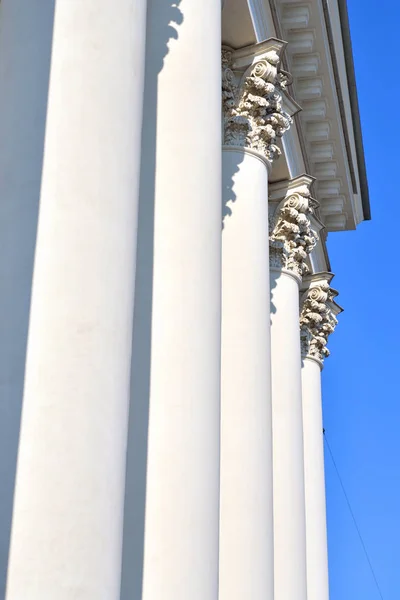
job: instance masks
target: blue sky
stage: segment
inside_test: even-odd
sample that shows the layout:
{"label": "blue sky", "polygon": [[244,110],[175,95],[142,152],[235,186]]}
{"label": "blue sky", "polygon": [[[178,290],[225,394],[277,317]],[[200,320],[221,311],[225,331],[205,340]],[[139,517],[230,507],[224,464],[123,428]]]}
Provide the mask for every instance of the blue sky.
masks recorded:
{"label": "blue sky", "polygon": [[[331,284],[341,293],[338,300],[346,311],[340,315],[339,325],[330,339],[331,356],[326,362],[323,375],[324,423],[329,441],[379,582],[385,600],[400,598],[400,400],[399,301],[400,291],[398,257],[400,240],[399,217],[400,192],[397,183],[400,172],[400,118],[397,106],[400,97],[399,54],[400,22],[400,4],[394,0],[377,3],[363,0],[348,0],[348,5],[373,221],[361,224],[357,231],[329,234],[328,246],[332,270],[337,275]],[[331,600],[379,600],[379,596],[350,515],[329,455],[325,451]]]}

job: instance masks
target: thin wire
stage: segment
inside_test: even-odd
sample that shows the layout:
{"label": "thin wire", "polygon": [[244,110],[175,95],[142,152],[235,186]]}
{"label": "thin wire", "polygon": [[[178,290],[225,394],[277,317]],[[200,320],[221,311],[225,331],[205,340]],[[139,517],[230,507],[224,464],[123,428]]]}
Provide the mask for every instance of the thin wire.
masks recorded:
{"label": "thin wire", "polygon": [[371,561],[365,544],[358,525],[347,494],[341,477],[335,460],[324,429],[323,432],[325,441],[333,464],[338,478],[344,495],[351,515],[362,546],[367,560],[381,600],[384,600],[382,592],[379,584]]}

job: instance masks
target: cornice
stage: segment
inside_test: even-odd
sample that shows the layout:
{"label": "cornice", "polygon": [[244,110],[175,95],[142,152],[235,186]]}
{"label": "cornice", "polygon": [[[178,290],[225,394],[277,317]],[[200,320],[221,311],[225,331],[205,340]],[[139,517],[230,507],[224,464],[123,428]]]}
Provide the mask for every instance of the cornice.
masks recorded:
{"label": "cornice", "polygon": [[319,215],[328,231],[354,229],[359,222],[369,217],[365,171],[363,167],[362,147],[357,118],[358,112],[354,110],[354,80],[349,69],[349,48],[338,16],[344,0],[231,0],[227,0],[225,9],[225,38],[234,47],[245,45],[239,40],[262,40],[270,36],[288,40],[287,51],[281,57],[282,68],[293,75],[293,82],[287,86],[291,96],[301,105],[302,111],[294,115],[294,121],[283,140],[285,159],[275,163],[270,176],[270,181],[293,177],[305,170],[317,179],[312,193],[320,203]]}
{"label": "cornice", "polygon": [[248,5],[256,36],[258,42],[271,36],[273,29],[273,21],[269,5],[263,0],[247,0]]}
{"label": "cornice", "polygon": [[323,221],[329,231],[355,228],[359,221],[363,219],[358,174],[354,169],[354,157],[347,137],[352,134],[351,123],[347,123],[340,92],[333,46],[329,43],[328,28],[326,21],[327,16],[322,4],[322,0],[269,0],[273,9],[276,33],[288,41],[287,66],[293,77],[292,93],[303,109],[298,116],[307,157],[305,161],[312,175],[316,177],[315,193],[321,206],[320,210]]}
{"label": "cornice", "polygon": [[347,0],[338,0],[338,7],[344,52],[344,58],[346,65],[346,70],[347,80],[355,138],[355,142],[360,183],[360,187],[364,217],[365,220],[371,220],[371,214],[369,194],[362,133],[356,82],[349,22],[347,8]]}

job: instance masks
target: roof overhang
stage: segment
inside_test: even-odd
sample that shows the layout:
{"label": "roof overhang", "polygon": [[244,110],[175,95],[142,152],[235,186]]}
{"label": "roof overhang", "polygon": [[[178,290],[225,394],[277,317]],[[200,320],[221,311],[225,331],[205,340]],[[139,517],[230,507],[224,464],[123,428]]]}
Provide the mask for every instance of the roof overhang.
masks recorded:
{"label": "roof overhang", "polygon": [[282,141],[283,155],[274,165],[271,177],[272,181],[295,177],[305,172],[316,178],[314,193],[320,204],[320,215],[328,231],[353,229],[362,221],[370,218],[369,200],[357,99],[346,6],[343,0],[225,0],[222,33],[224,42],[235,48],[252,44],[271,37],[277,37],[288,42],[284,67],[294,76],[290,93],[302,108],[293,125]]}

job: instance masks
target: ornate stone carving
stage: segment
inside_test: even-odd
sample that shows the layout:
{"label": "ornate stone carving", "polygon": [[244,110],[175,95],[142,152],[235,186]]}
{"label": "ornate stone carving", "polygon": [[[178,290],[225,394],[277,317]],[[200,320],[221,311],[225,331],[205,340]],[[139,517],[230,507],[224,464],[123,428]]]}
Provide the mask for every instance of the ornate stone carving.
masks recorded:
{"label": "ornate stone carving", "polygon": [[314,248],[318,240],[317,233],[312,230],[310,218],[318,204],[311,196],[308,186],[302,185],[293,191],[289,191],[287,195],[270,218],[270,268],[283,269],[291,271],[300,278],[308,272],[306,261],[308,255]]}
{"label": "ornate stone carving", "polygon": [[300,329],[301,349],[303,357],[310,357],[322,362],[330,353],[327,347],[328,336],[333,332],[338,322],[336,316],[342,309],[333,301],[337,293],[330,286],[328,280],[319,280],[321,281],[312,282],[303,297],[300,318]]}
{"label": "ornate stone carving", "polygon": [[276,143],[277,138],[281,137],[289,128],[292,122],[292,117],[282,108],[282,97],[287,85],[291,82],[290,77],[287,73],[279,69],[280,57],[275,50],[268,51],[258,60],[249,66],[244,73],[233,70],[232,66],[234,50],[223,46],[222,53],[222,97],[224,120],[224,145],[247,147],[261,153],[270,163],[282,153]]}

